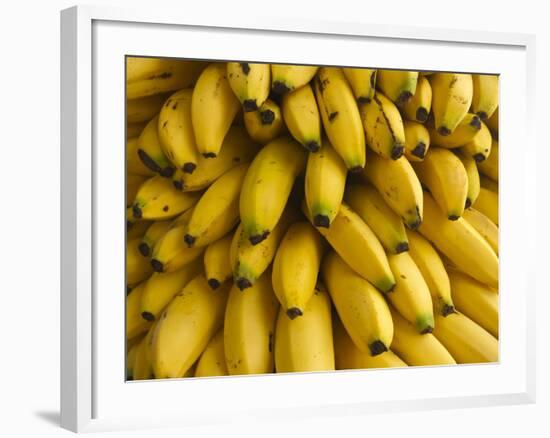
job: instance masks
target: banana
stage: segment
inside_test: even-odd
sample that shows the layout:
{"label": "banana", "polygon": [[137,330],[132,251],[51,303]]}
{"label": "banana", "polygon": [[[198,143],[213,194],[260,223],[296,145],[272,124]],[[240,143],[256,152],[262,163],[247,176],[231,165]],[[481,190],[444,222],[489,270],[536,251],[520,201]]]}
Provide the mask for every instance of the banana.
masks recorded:
{"label": "banana", "polygon": [[283,117],[279,107],[272,99],[267,99],[259,108],[257,111],[249,112],[244,113],[244,125],[248,133],[253,140],[260,144],[265,144],[270,142],[282,134],[284,127]]}
{"label": "banana", "polygon": [[159,113],[158,122],[158,136],[160,145],[166,157],[173,163],[175,167],[186,173],[192,173],[196,168],[198,161],[198,152],[195,140],[195,135],[193,129],[191,114],[191,102],[193,89],[183,89],[173,94],[167,99]]}
{"label": "banana", "polygon": [[474,278],[493,287],[498,287],[498,258],[492,248],[478,232],[463,218],[450,222],[431,196],[425,192],[424,197],[424,211],[425,219],[418,231],[426,238],[455,265],[461,270],[467,272]]}
{"label": "banana", "polygon": [[314,80],[314,90],[323,125],[327,136],[334,148],[342,158],[350,172],[359,172],[366,164],[365,143],[365,137],[359,111],[353,93],[340,68],[321,67]]}
{"label": "banana", "polygon": [[424,279],[420,270],[408,252],[397,254],[392,254],[388,255],[388,261],[395,276],[396,282],[395,288],[387,295],[388,299],[402,316],[408,321],[415,326],[418,333],[422,334],[431,333],[433,329],[434,325],[433,304],[430,291]]}
{"label": "banana", "polygon": [[405,319],[394,309],[390,307],[394,328],[394,335],[392,343],[392,350],[410,366],[427,366],[456,364],[456,361],[435,336],[431,333],[419,334],[411,323]]}
{"label": "banana", "polygon": [[223,174],[232,168],[242,163],[250,162],[257,152],[257,147],[248,135],[244,127],[239,126],[235,126],[230,128],[223,142],[222,149],[216,158],[207,158],[199,156],[196,167],[192,174],[185,173],[178,169],[173,176],[173,184],[178,190],[189,191],[195,191],[204,189],[210,185]]}
{"label": "banana", "polygon": [[157,115],[166,100],[168,96],[165,94],[158,94],[134,99],[126,100],[126,119],[128,123],[132,123],[147,122]]}
{"label": "banana", "polygon": [[369,182],[376,188],[393,211],[400,216],[409,229],[415,229],[419,227],[422,221],[423,213],[423,198],[422,187],[417,176],[408,160],[404,156],[396,160],[391,160],[381,157],[376,154],[369,154],[369,164],[364,171],[364,175]]}
{"label": "banana", "polygon": [[490,178],[482,174],[480,174],[480,187],[482,187],[494,192],[495,192],[497,195],[499,191],[499,187],[498,182],[496,182]]}
{"label": "banana", "polygon": [[495,139],[498,139],[499,123],[499,108],[497,107],[492,116],[485,121],[492,134]]}
{"label": "banana", "polygon": [[219,239],[229,232],[239,222],[239,197],[245,176],[249,167],[248,163],[244,163],[230,170],[213,183],[202,196],[193,210],[184,238],[185,243],[190,247],[197,246],[205,246]]}
{"label": "banana", "polygon": [[265,240],[256,245],[252,244],[245,234],[242,222],[239,225],[233,237],[230,250],[230,259],[234,281],[241,291],[252,286],[272,262],[279,244],[290,224],[296,220],[297,216],[293,211],[287,209],[283,214],[275,227]]}
{"label": "banana", "polygon": [[147,177],[127,173],[126,180],[126,206],[131,206],[134,200],[139,189],[144,182],[147,181]]}
{"label": "banana", "polygon": [[497,226],[486,216],[482,213],[478,211],[473,208],[470,208],[464,211],[464,218],[489,244],[498,256],[498,237],[499,231]]}
{"label": "banana", "polygon": [[163,73],[169,73],[175,71],[178,61],[173,59],[163,58],[141,57],[128,57],[126,60],[126,82],[134,82],[146,79],[152,76],[159,75]]}
{"label": "banana", "polygon": [[328,290],[340,318],[346,330],[359,350],[363,352],[369,352],[372,357],[388,351],[393,338],[393,325],[389,308],[382,294],[378,291],[367,281],[354,272],[336,252],[332,251],[325,256],[323,261],[321,271],[324,283]]}
{"label": "banana", "polygon": [[165,155],[161,147],[158,132],[158,115],[148,122],[138,138],[138,145],[137,154],[144,165],[152,171],[164,177],[169,178],[173,175],[175,169],[174,166]]}
{"label": "banana", "polygon": [[481,128],[477,134],[470,141],[460,148],[465,153],[473,157],[476,162],[480,163],[486,160],[490,156],[492,148],[492,137],[490,132],[487,126],[481,121]]}
{"label": "banana", "polygon": [[151,327],[152,323],[142,318],[140,312],[141,301],[144,291],[145,281],[133,288],[126,298],[126,339],[128,340],[136,337],[146,332]]}
{"label": "banana", "polygon": [[383,157],[395,160],[403,155],[405,146],[405,134],[403,122],[399,111],[393,102],[381,93],[376,93],[370,103],[360,105],[360,115],[365,134],[367,145],[375,152]]}
{"label": "banana", "polygon": [[138,137],[133,137],[127,139],[126,146],[126,171],[130,174],[139,175],[149,177],[155,175],[153,171],[144,165],[139,156],[138,153],[139,144]]}
{"label": "banana", "polygon": [[166,307],[176,294],[180,292],[187,283],[201,273],[202,269],[202,260],[196,259],[177,271],[166,273],[162,273],[154,272],[145,284],[141,300],[140,311],[142,318],[148,321],[152,321],[156,320],[164,308]]}
{"label": "banana", "polygon": [[425,123],[428,119],[431,110],[432,100],[432,90],[428,80],[425,76],[421,75],[418,78],[416,90],[412,98],[408,102],[401,106],[402,113],[404,118],[410,121],[415,121],[421,123]]}
{"label": "banana", "polygon": [[498,291],[482,284],[463,273],[450,269],[449,274],[453,296],[458,310],[486,330],[497,339],[499,335],[499,300]]}
{"label": "banana", "polygon": [[167,232],[171,224],[171,220],[166,220],[162,221],[156,221],[151,224],[141,239],[140,243],[138,247],[140,253],[145,257],[149,257],[153,248],[158,240]]}
{"label": "banana", "polygon": [[318,68],[317,66],[306,66],[282,64],[271,64],[271,73],[272,89],[275,94],[283,94],[285,93],[301,87],[308,83],[314,77],[317,72]]}
{"label": "banana", "polygon": [[445,317],[441,316],[437,316],[434,332],[435,336],[451,354],[458,364],[471,363],[497,362],[499,357],[498,350],[498,341],[488,332],[465,315],[460,313],[454,313]]}
{"label": "banana", "polygon": [[208,245],[204,254],[204,271],[210,287],[214,290],[218,289],[222,283],[231,278],[232,274],[230,259],[230,250],[233,234],[229,233],[226,236]]}
{"label": "banana", "polygon": [[281,105],[283,117],[285,123],[291,135],[302,145],[311,152],[318,152],[321,146],[321,124],[319,112],[313,91],[310,85],[306,85],[293,91],[283,95]]}
{"label": "banana", "polygon": [[239,208],[240,216],[244,231],[252,244],[256,245],[266,238],[276,225],[284,209],[296,177],[305,169],[306,159],[306,153],[300,145],[289,137],[282,137],[269,143],[256,155],[245,176],[240,195]]}
{"label": "banana", "polygon": [[350,337],[338,317],[334,315],[333,320],[333,335],[334,341],[335,363],[337,370],[378,368],[384,368],[405,367],[408,365],[391,350],[387,351],[373,357],[368,353],[359,350]]}
{"label": "banana", "polygon": [[250,374],[261,374],[273,372],[274,363],[273,352],[273,339],[275,331],[275,324],[279,304],[273,292],[271,284],[271,273],[268,269],[245,293],[239,290],[237,286],[233,286],[230,291],[225,313],[224,328],[224,339],[225,359],[229,375]]}
{"label": "banana", "polygon": [[181,292],[177,294],[160,316],[152,337],[152,362],[155,378],[175,378],[182,377],[199,357],[206,347],[209,341],[222,325],[230,285],[228,282],[214,293],[207,284],[206,278],[201,274],[189,282]]}
{"label": "banana", "polygon": [[127,241],[126,248],[126,284],[129,285],[142,281],[151,275],[152,271],[147,259],[142,256],[138,248],[141,239],[139,237]]}
{"label": "banana", "polygon": [[378,73],[376,86],[392,101],[398,105],[403,105],[410,101],[416,91],[418,78],[418,72],[414,71],[409,71],[391,70],[379,69]]}
{"label": "banana", "polygon": [[154,377],[152,371],[150,356],[150,341],[151,335],[153,328],[151,328],[143,339],[137,347],[134,360],[133,371],[133,380],[146,380]]}
{"label": "banana", "polygon": [[275,293],[282,307],[288,318],[292,319],[303,315],[309,301],[314,293],[323,251],[321,237],[308,222],[296,222],[289,227],[278,248],[273,262],[272,283]]}
{"label": "banana", "polygon": [[479,172],[488,177],[494,181],[498,183],[499,179],[499,146],[497,141],[493,140],[492,141],[490,152],[486,160],[478,163]]}
{"label": "banana", "polygon": [[132,239],[137,238],[141,239],[148,228],[152,223],[151,221],[139,220],[139,221],[134,219],[132,213],[131,208],[127,208],[127,232],[126,237],[128,241]]}
{"label": "banana", "polygon": [[447,272],[442,260],[437,252],[428,241],[417,232],[408,230],[407,235],[409,242],[409,253],[412,259],[420,271],[427,285],[431,295],[435,314],[441,314],[445,316],[455,311],[451,293],[451,288]]}
{"label": "banana", "polygon": [[223,329],[220,329],[212,338],[205,349],[202,353],[199,360],[194,373],[194,377],[203,377],[226,376],[228,373],[225,361],[224,346],[224,336]]}
{"label": "banana", "polygon": [[387,251],[391,253],[399,253],[409,250],[408,240],[403,223],[398,215],[392,211],[381,196],[374,187],[354,184],[348,187],[346,191],[345,201],[361,218],[372,230]]}
{"label": "banana", "polygon": [[234,94],[227,79],[226,65],[222,63],[211,63],[200,75],[192,94],[191,110],[193,130],[194,130],[197,149],[205,158],[215,158],[219,153],[226,135],[240,107],[240,102]]}
{"label": "banana", "polygon": [[133,381],[133,372],[136,356],[142,339],[139,340],[141,341],[133,345],[128,349],[126,357],[126,379],[131,381],[132,379]]}
{"label": "banana", "polygon": [[445,136],[450,135],[460,123],[469,111],[473,96],[473,83],[471,74],[441,73],[435,73],[428,76],[432,91],[432,110],[434,117],[435,129],[440,135]]}
{"label": "banana", "polygon": [[126,137],[127,139],[139,136],[147,124],[147,122],[140,122],[136,123],[127,123],[126,126]]}
{"label": "banana", "polygon": [[491,117],[498,106],[499,102],[499,79],[498,75],[475,74],[472,75],[473,85],[472,111],[478,115],[483,121]]}
{"label": "banana", "polygon": [[305,179],[305,198],[309,213],[313,220],[313,224],[317,227],[324,227],[329,228],[340,207],[344,193],[347,171],[345,164],[329,142],[324,138],[323,146],[319,152],[309,154],[306,168]]}
{"label": "banana", "polygon": [[498,194],[492,191],[482,187],[480,191],[479,195],[473,205],[474,208],[484,215],[497,226],[499,225],[498,197]]}
{"label": "banana", "polygon": [[422,161],[427,153],[430,146],[430,137],[428,129],[419,122],[405,120],[404,124],[405,146],[404,153],[409,161]]}
{"label": "banana", "polygon": [[237,62],[228,62],[226,67],[227,71],[227,79],[231,88],[239,100],[243,107],[245,113],[258,110],[268,97],[270,90],[271,83],[270,72],[270,64],[247,63]]}
{"label": "banana", "polygon": [[370,103],[374,96],[376,83],[377,73],[377,69],[355,68],[341,68],[347,80],[351,87],[355,97],[358,103]]}
{"label": "banana", "polygon": [[474,203],[477,198],[479,194],[480,186],[480,177],[476,163],[474,159],[460,150],[456,150],[455,152],[457,156],[460,160],[465,168],[468,179],[468,188],[465,206],[466,210]]}
{"label": "banana", "polygon": [[181,192],[174,188],[170,180],[157,175],[144,182],[140,187],[135,197],[132,207],[132,212],[135,219],[146,219],[159,220],[171,218],[183,212],[193,206],[199,200],[200,194],[193,192]]}
{"label": "banana", "polygon": [[449,220],[455,220],[462,216],[466,203],[468,191],[468,176],[465,168],[461,161],[454,153],[449,150],[441,148],[431,148],[423,161],[411,163],[421,183],[428,189],[439,206]]}
{"label": "banana", "polygon": [[331,310],[331,304],[329,295],[320,284],[315,290],[304,310],[303,316],[296,319],[289,318],[283,308],[279,311],[276,327],[275,348],[275,366],[278,373],[290,372],[335,371],[335,362]]}
{"label": "banana", "polygon": [[458,124],[452,133],[443,135],[436,130],[433,126],[429,126],[429,133],[432,145],[449,149],[461,147],[472,141],[475,136],[478,135],[482,128],[482,123],[478,116],[471,113],[467,113]]}

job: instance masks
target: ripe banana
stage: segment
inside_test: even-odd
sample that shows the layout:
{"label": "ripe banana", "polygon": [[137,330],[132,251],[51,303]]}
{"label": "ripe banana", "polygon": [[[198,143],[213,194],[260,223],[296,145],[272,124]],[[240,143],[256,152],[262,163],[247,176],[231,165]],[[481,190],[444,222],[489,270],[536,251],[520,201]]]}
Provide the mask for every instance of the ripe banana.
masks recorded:
{"label": "ripe banana", "polygon": [[256,155],[245,176],[240,195],[239,208],[240,216],[245,234],[254,246],[266,238],[276,225],[284,209],[296,177],[305,169],[306,159],[306,153],[300,145],[289,137],[282,137],[269,143]]}
{"label": "ripe banana", "polygon": [[405,145],[404,153],[409,161],[422,161],[427,153],[430,146],[430,137],[428,129],[420,123],[406,120],[404,123]]}
{"label": "ripe banana", "polygon": [[365,138],[359,110],[350,86],[347,82],[341,69],[330,67],[321,67],[314,81],[314,88],[317,102],[326,134],[334,148],[342,158],[350,172],[360,171],[366,164],[365,145]]}
{"label": "ripe banana", "polygon": [[431,295],[434,309],[434,314],[441,314],[445,316],[455,311],[453,301],[451,295],[451,288],[447,272],[443,263],[437,252],[428,241],[417,232],[408,230],[407,234],[409,241],[409,253],[412,259],[420,271],[427,285]]}
{"label": "ripe banana", "polygon": [[429,81],[432,89],[432,110],[434,117],[435,129],[440,135],[445,136],[450,135],[460,123],[467,113],[471,105],[473,94],[473,83],[471,74],[439,73],[435,73],[428,76]]}
{"label": "ripe banana", "polygon": [[480,187],[483,187],[498,194],[499,190],[498,182],[496,182],[483,174],[480,174]]}
{"label": "ripe banana", "polygon": [[201,274],[189,282],[181,292],[177,294],[159,318],[152,337],[152,362],[155,378],[175,378],[182,377],[199,357],[206,347],[209,341],[222,325],[230,285],[228,282],[214,293],[207,284],[206,278]]}
{"label": "ripe banana", "polygon": [[393,211],[400,216],[409,229],[415,229],[419,227],[422,221],[423,213],[423,199],[422,188],[417,176],[408,160],[404,156],[396,160],[391,160],[381,157],[376,154],[369,154],[369,164],[364,171],[364,175],[369,182],[373,184]]}
{"label": "ripe banana", "polygon": [[142,338],[140,338],[140,342],[137,343],[128,348],[126,358],[126,379],[132,381],[130,380],[134,380],[133,377],[133,371],[136,357],[138,349],[139,349]]}
{"label": "ripe banana", "polygon": [[197,246],[205,246],[219,239],[229,232],[239,222],[239,197],[245,176],[249,167],[248,163],[244,163],[230,170],[223,175],[210,186],[202,196],[193,210],[189,221],[184,239],[185,243],[190,247]]}
{"label": "ripe banana", "polygon": [[425,219],[419,229],[420,233],[425,237],[454,264],[461,270],[468,273],[474,278],[493,287],[498,287],[498,258],[492,248],[478,232],[463,218],[450,222],[431,196],[425,192],[424,197],[424,211]]}
{"label": "ripe banana", "polygon": [[497,75],[476,74],[472,75],[473,83],[473,88],[472,111],[478,115],[483,121],[491,117],[498,106],[499,102],[499,78]]}
{"label": "ripe banana", "polygon": [[271,64],[271,73],[272,89],[275,94],[283,94],[285,93],[301,87],[308,83],[315,75],[318,69],[317,66],[284,65]]}
{"label": "ripe banana", "polygon": [[222,283],[231,278],[232,274],[230,259],[230,249],[233,236],[233,233],[228,233],[226,236],[210,244],[206,249],[204,255],[204,271],[210,287],[214,290],[218,289]]}
{"label": "ripe banana", "polygon": [[280,108],[274,101],[267,99],[259,108],[257,111],[249,112],[244,113],[244,124],[248,133],[253,140],[261,144],[269,143],[281,134],[285,128]]}
{"label": "ripe banana", "polygon": [[192,124],[194,130],[197,149],[205,158],[215,158],[219,153],[222,147],[223,141],[240,107],[239,101],[233,92],[227,79],[226,63],[212,63],[202,72],[193,91],[191,105]]}
{"label": "ripe banana", "polygon": [[145,122],[140,122],[138,123],[127,123],[126,126],[126,137],[127,139],[139,136],[145,127],[147,123]]}
{"label": "ripe banana", "polygon": [[296,222],[289,227],[279,246],[273,263],[272,282],[275,293],[282,307],[282,311],[291,319],[302,316],[314,292],[323,252],[321,237],[313,227],[307,222]]}
{"label": "ripe banana", "polygon": [[370,103],[360,105],[360,112],[362,124],[365,132],[366,142],[369,147],[375,152],[383,157],[395,160],[403,155],[405,146],[405,133],[402,119],[398,109],[393,102],[381,93],[376,93]]}
{"label": "ripe banana", "polygon": [[174,166],[165,155],[161,147],[158,132],[158,115],[148,122],[138,138],[138,147],[137,152],[140,159],[144,165],[152,171],[164,177],[170,178],[173,174],[175,169]]}
{"label": "ripe banana", "polygon": [[284,94],[282,100],[281,104],[284,121],[291,135],[302,145],[311,152],[317,152],[321,146],[321,124],[319,112],[313,91],[310,85],[306,85],[291,92]]}
{"label": "ripe banana", "polygon": [[490,152],[486,160],[483,161],[478,164],[479,173],[480,172],[494,181],[498,183],[499,179],[499,146],[497,141],[493,140],[491,145]]}
{"label": "ripe banana", "polygon": [[470,141],[460,148],[465,153],[473,157],[475,161],[479,163],[485,161],[491,153],[492,143],[492,137],[490,132],[487,126],[481,121],[481,128],[477,134]]}
{"label": "ripe banana", "polygon": [[129,285],[137,283],[145,279],[151,275],[152,271],[147,259],[143,257],[139,251],[139,244],[141,239],[139,237],[127,241],[126,248],[126,284]]}
{"label": "ripe banana", "polygon": [[140,309],[141,301],[143,294],[145,282],[143,282],[133,288],[126,298],[126,339],[128,340],[136,337],[146,332],[151,326],[151,322],[146,320],[141,317]]}
{"label": "ripe banana", "polygon": [[225,313],[224,332],[224,339],[225,359],[229,375],[250,374],[261,374],[273,372],[274,365],[273,350],[273,339],[275,331],[275,324],[279,304],[273,292],[271,284],[271,273],[268,269],[252,286],[243,293],[237,286],[232,286],[229,296]]}
{"label": "ripe banana", "polygon": [[226,376],[228,373],[225,361],[224,346],[224,336],[223,329],[220,329],[212,338],[203,352],[200,357],[194,373],[194,377],[203,377]]}
{"label": "ripe banana", "polygon": [[411,163],[421,183],[428,189],[439,206],[449,220],[455,220],[462,216],[466,203],[468,191],[468,176],[465,168],[461,161],[454,153],[449,150],[441,148],[431,148],[423,161]]}
{"label": "ripe banana", "polygon": [[348,187],[346,191],[345,201],[361,218],[371,229],[387,251],[391,253],[398,253],[406,251],[409,249],[408,241],[404,225],[399,216],[392,211],[381,196],[374,187],[354,184]]}
{"label": "ripe banana", "polygon": [[489,244],[498,256],[498,235],[499,231],[497,226],[486,216],[473,208],[470,208],[464,211],[464,218]]}
{"label": "ripe banana", "polygon": [[154,378],[151,365],[150,344],[151,335],[154,328],[155,327],[151,327],[146,335],[137,347],[137,349],[134,360],[133,370],[133,380],[144,380]]}
{"label": "ripe banana", "polygon": [[127,139],[126,146],[126,171],[131,174],[149,177],[155,175],[153,171],[144,165],[141,159],[138,154],[139,142],[138,137],[133,137]]}
{"label": "ripe banana", "polygon": [[495,139],[498,139],[499,123],[499,108],[497,107],[492,116],[485,121],[492,134]]}
{"label": "ripe banana", "polygon": [[474,208],[484,215],[496,225],[499,225],[498,198],[498,194],[492,191],[482,187],[480,191],[479,195],[473,205]]}
{"label": "ripe banana", "polygon": [[471,113],[467,113],[458,124],[453,132],[449,134],[443,135],[436,130],[433,126],[429,126],[429,133],[432,145],[450,149],[460,147],[472,141],[472,139],[482,130],[482,123],[478,116]]}
{"label": "ripe banana", "polygon": [[416,91],[418,78],[418,72],[414,71],[389,70],[381,69],[378,70],[377,87],[393,102],[398,105],[403,105],[410,101]]}
{"label": "ripe banana", "polygon": [[462,163],[466,171],[468,179],[468,188],[465,206],[466,210],[474,203],[477,198],[479,194],[480,186],[480,177],[476,163],[474,159],[460,150],[456,150],[455,153]]}
{"label": "ripe banana", "polygon": [[497,362],[499,357],[498,350],[498,341],[488,332],[469,318],[461,313],[454,313],[445,317],[441,316],[437,316],[434,332],[435,337],[441,342],[459,364],[469,363]]}
{"label": "ripe banana", "polygon": [[139,251],[145,257],[149,257],[153,248],[158,241],[168,230],[172,222],[169,220],[162,221],[156,221],[151,224],[141,239],[140,243],[138,247]]}
{"label": "ripe banana", "polygon": [[340,318],[346,330],[359,350],[363,352],[369,352],[372,357],[388,351],[393,339],[393,325],[389,308],[382,294],[378,291],[367,281],[355,273],[336,252],[332,251],[324,257],[321,270],[324,283],[328,290]]}
{"label": "ripe banana", "polygon": [[136,175],[127,173],[126,180],[126,201],[125,206],[131,206],[135,199],[136,194],[141,186],[148,178],[140,175]]}
{"label": "ripe banana", "polygon": [[168,96],[163,93],[134,99],[126,100],[126,119],[128,123],[132,123],[147,122],[157,115],[161,109]]}
{"label": "ripe banana", "polygon": [[129,240],[136,238],[142,239],[145,233],[148,228],[152,223],[152,221],[138,220],[134,220],[132,213],[131,208],[127,208],[127,230],[126,239]]}
{"label": "ripe banana", "polygon": [[331,314],[331,304],[329,295],[320,284],[315,290],[304,310],[303,316],[295,319],[289,318],[282,307],[278,314],[276,329],[275,346],[275,360],[276,372],[280,373],[289,372],[328,371],[335,370],[335,363]]}
{"label": "ripe banana", "polygon": [[401,106],[403,117],[411,121],[415,121],[421,123],[425,123],[428,119],[431,110],[432,98],[432,90],[428,80],[425,76],[421,75],[418,78],[416,90],[412,98],[408,102]]}
{"label": "ripe banana", "polygon": [[166,73],[173,73],[177,68],[179,61],[174,59],[164,58],[138,57],[128,57],[126,60],[126,81],[130,83],[143,80]]}
{"label": "ripe banana", "polygon": [[305,179],[305,198],[309,213],[315,226],[329,228],[340,207],[344,193],[347,171],[345,164],[329,142],[328,140],[324,139],[323,146],[319,152],[309,154],[306,168]]}
{"label": "ripe banana", "polygon": [[227,62],[227,79],[231,88],[241,103],[245,112],[250,112],[258,110],[268,97],[270,90],[271,81],[270,74],[270,64],[264,64],[233,62]]}
{"label": "ripe banana", "polygon": [[376,83],[377,71],[376,69],[357,68],[342,68],[344,75],[351,87],[355,97],[358,103],[370,103],[374,96]]}

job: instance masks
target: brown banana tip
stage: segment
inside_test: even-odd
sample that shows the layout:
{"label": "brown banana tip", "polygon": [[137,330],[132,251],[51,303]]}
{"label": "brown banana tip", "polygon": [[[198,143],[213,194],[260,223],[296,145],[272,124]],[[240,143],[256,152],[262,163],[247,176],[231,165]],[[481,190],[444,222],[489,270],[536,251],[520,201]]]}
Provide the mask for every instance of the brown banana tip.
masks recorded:
{"label": "brown banana tip", "polygon": [[188,247],[190,248],[194,246],[196,239],[197,238],[189,234],[185,234],[184,236],[184,240]]}
{"label": "brown banana tip", "polygon": [[147,257],[149,256],[150,252],[150,248],[145,242],[141,242],[138,247],[138,249],[142,256]]}
{"label": "brown banana tip", "polygon": [[363,167],[359,165],[349,168],[348,170],[350,173],[355,174],[360,173],[363,169]]}
{"label": "brown banana tip", "polygon": [[239,63],[239,65],[241,69],[245,75],[248,75],[251,69],[249,63]]}
{"label": "brown banana tip", "polygon": [[256,245],[258,244],[267,238],[270,232],[266,230],[262,234],[252,235],[249,238],[249,240],[252,245]]}
{"label": "brown banana tip", "polygon": [[388,294],[393,292],[395,290],[396,284],[397,283],[393,283],[390,288],[389,288],[383,293],[388,293]]}
{"label": "brown banana tip", "polygon": [[422,222],[422,221],[419,217],[416,221],[407,224],[409,228],[409,229],[414,230],[418,229],[420,226]]}
{"label": "brown banana tip", "polygon": [[486,158],[484,154],[480,153],[476,153],[473,157],[473,158],[477,164],[478,163],[483,162]]}
{"label": "brown banana tip", "polygon": [[369,104],[371,102],[371,98],[369,97],[361,96],[357,98],[357,102],[360,104]]}
{"label": "brown banana tip", "polygon": [[129,295],[132,289],[129,285],[127,285],[126,290],[126,295]]}
{"label": "brown banana tip", "polygon": [[243,108],[244,112],[252,112],[257,110],[258,108],[257,104],[255,99],[247,99],[243,101]]}
{"label": "brown banana tip", "polygon": [[291,90],[283,83],[279,81],[274,81],[272,87],[272,91],[277,94],[281,95],[286,93]]}
{"label": "brown banana tip", "polygon": [[424,142],[419,142],[416,146],[411,152],[412,155],[422,159],[425,157],[426,151],[426,146]]}
{"label": "brown banana tip", "polygon": [[145,311],[141,313],[142,318],[146,320],[146,321],[150,321],[150,322],[155,320],[155,316],[152,313]]}
{"label": "brown banana tip", "polygon": [[287,316],[292,320],[299,316],[303,316],[303,312],[298,308],[294,307],[293,308],[289,308],[286,312]]}
{"label": "brown banana tip", "polygon": [[391,152],[391,158],[392,160],[396,160],[400,158],[403,155],[404,151],[404,146],[400,144],[395,144],[392,149]]}
{"label": "brown banana tip", "polygon": [[401,242],[396,246],[395,250],[396,254],[397,254],[408,251],[409,250],[409,246],[408,242]]}
{"label": "brown banana tip", "polygon": [[271,125],[275,119],[275,115],[273,111],[268,109],[267,109],[263,111],[260,111],[260,116],[261,124],[264,125]]}
{"label": "brown banana tip", "polygon": [[434,327],[428,326],[419,333],[421,334],[429,334],[433,332],[433,328]]}
{"label": "brown banana tip", "polygon": [[306,149],[313,153],[315,153],[319,151],[320,150],[320,146],[318,142],[314,141],[310,141],[305,144]]}
{"label": "brown banana tip", "polygon": [[369,349],[371,354],[371,356],[376,356],[388,351],[388,349],[385,344],[381,341],[380,340],[376,340],[369,345]]}
{"label": "brown banana tip", "polygon": [[426,108],[422,107],[421,107],[417,109],[416,114],[416,120],[421,123],[427,122],[429,114]]}
{"label": "brown banana tip", "polygon": [[152,267],[155,272],[163,272],[164,269],[163,264],[163,263],[156,259],[152,259],[151,262],[150,261]]}
{"label": "brown banana tip", "polygon": [[174,167],[168,166],[166,167],[160,171],[160,175],[164,177],[169,178],[173,176],[175,170]]}
{"label": "brown banana tip", "polygon": [[443,136],[447,136],[451,134],[451,130],[444,126],[440,126],[437,130],[438,133]]}
{"label": "brown banana tip", "polygon": [[137,154],[138,152],[138,156],[144,165],[152,171],[159,174],[163,171],[162,170],[158,164],[143,150],[142,149],[138,149]]}
{"label": "brown banana tip", "polygon": [[247,288],[248,288],[252,287],[252,283],[248,279],[241,277],[236,280],[236,286],[242,291]]}
{"label": "brown banana tip", "polygon": [[214,278],[211,278],[207,280],[207,281],[211,289],[215,290],[219,288],[221,284],[218,280]]}
{"label": "brown banana tip", "polygon": [[134,204],[132,207],[132,211],[133,217],[137,219],[141,219],[142,217],[142,211],[140,207],[138,205]]}
{"label": "brown banana tip", "polygon": [[470,125],[477,129],[477,130],[481,129],[481,122],[480,118],[476,115],[477,116],[472,117],[472,119],[470,123]]}
{"label": "brown banana tip", "polygon": [[409,91],[403,91],[398,97],[395,103],[398,105],[403,105],[409,102],[409,101],[413,96],[413,94]]}
{"label": "brown banana tip", "polygon": [[467,209],[471,207],[472,203],[471,199],[467,198],[465,202],[465,208]]}
{"label": "brown banana tip", "polygon": [[313,221],[313,222],[316,227],[320,227],[329,228],[330,224],[330,221],[328,216],[319,214],[314,216]]}
{"label": "brown banana tip", "polygon": [[216,158],[217,155],[215,153],[211,152],[207,152],[202,154],[204,158]]}
{"label": "brown banana tip", "polygon": [[453,313],[456,313],[455,307],[451,305],[445,304],[444,304],[441,311],[442,316],[446,317],[447,316]]}
{"label": "brown banana tip", "polygon": [[482,120],[486,120],[488,118],[488,114],[484,111],[480,111],[475,114]]}
{"label": "brown banana tip", "polygon": [[455,221],[459,219],[461,217],[458,215],[449,215],[448,218],[448,220]]}
{"label": "brown banana tip", "polygon": [[174,180],[173,182],[173,186],[178,190],[182,191],[184,187],[184,185],[182,181],[178,180]]}
{"label": "brown banana tip", "polygon": [[196,164],[191,162],[187,162],[189,163],[185,163],[182,167],[182,171],[185,173],[192,174],[193,172],[196,168]]}

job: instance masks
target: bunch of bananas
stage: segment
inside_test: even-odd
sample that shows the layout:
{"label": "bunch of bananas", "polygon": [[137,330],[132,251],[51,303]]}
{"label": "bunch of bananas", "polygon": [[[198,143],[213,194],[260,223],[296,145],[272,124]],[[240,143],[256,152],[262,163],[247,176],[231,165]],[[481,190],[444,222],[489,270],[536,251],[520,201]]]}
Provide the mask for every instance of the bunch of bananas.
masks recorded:
{"label": "bunch of bananas", "polygon": [[126,308],[127,374],[129,379],[171,378],[490,362],[498,360],[498,77],[486,75],[224,62],[209,63],[148,58],[127,59],[127,298]]}

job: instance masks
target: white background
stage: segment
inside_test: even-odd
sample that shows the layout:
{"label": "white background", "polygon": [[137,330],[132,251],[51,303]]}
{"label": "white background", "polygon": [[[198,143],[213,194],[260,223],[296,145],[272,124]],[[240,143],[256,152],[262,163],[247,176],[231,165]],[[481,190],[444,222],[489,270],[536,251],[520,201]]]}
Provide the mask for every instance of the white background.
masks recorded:
{"label": "white background", "polygon": [[[58,429],[59,379],[59,74],[59,10],[72,5],[70,1],[54,0],[46,1],[14,2],[3,9],[0,30],[1,65],[0,70],[0,116],[2,131],[0,138],[0,243],[0,302],[2,306],[0,341],[0,428],[4,436],[68,436],[69,432]],[[544,250],[550,244],[546,224],[549,177],[544,161],[548,158],[548,135],[542,130],[548,125],[546,105],[550,100],[548,81],[550,42],[546,11],[536,1],[524,0],[515,7],[499,5],[497,1],[463,0],[457,3],[426,0],[421,2],[391,0],[384,2],[355,2],[341,0],[327,4],[280,0],[259,2],[227,1],[223,9],[210,0],[192,6],[224,15],[229,21],[232,15],[291,15],[297,18],[369,22],[385,24],[493,30],[508,32],[531,32],[537,34],[537,89],[538,137],[541,142],[538,158],[538,254],[526,254],[538,267],[538,398],[537,405],[463,410],[373,415],[361,418],[355,417],[286,421],[265,425],[250,424],[225,427],[222,433],[226,436],[251,436],[258,437],[311,435],[340,437],[377,434],[417,436],[443,435],[448,436],[547,436],[550,430],[547,419],[550,410],[549,357],[549,323],[545,314],[550,302],[544,283],[549,258]],[[206,427],[190,431],[172,430],[131,432],[132,436],[214,436],[213,428]],[[127,1],[95,2],[95,3],[188,8],[192,5],[184,1]],[[131,433],[112,433],[106,436],[129,436]],[[517,153],[522,154],[522,144],[517,144]]]}

